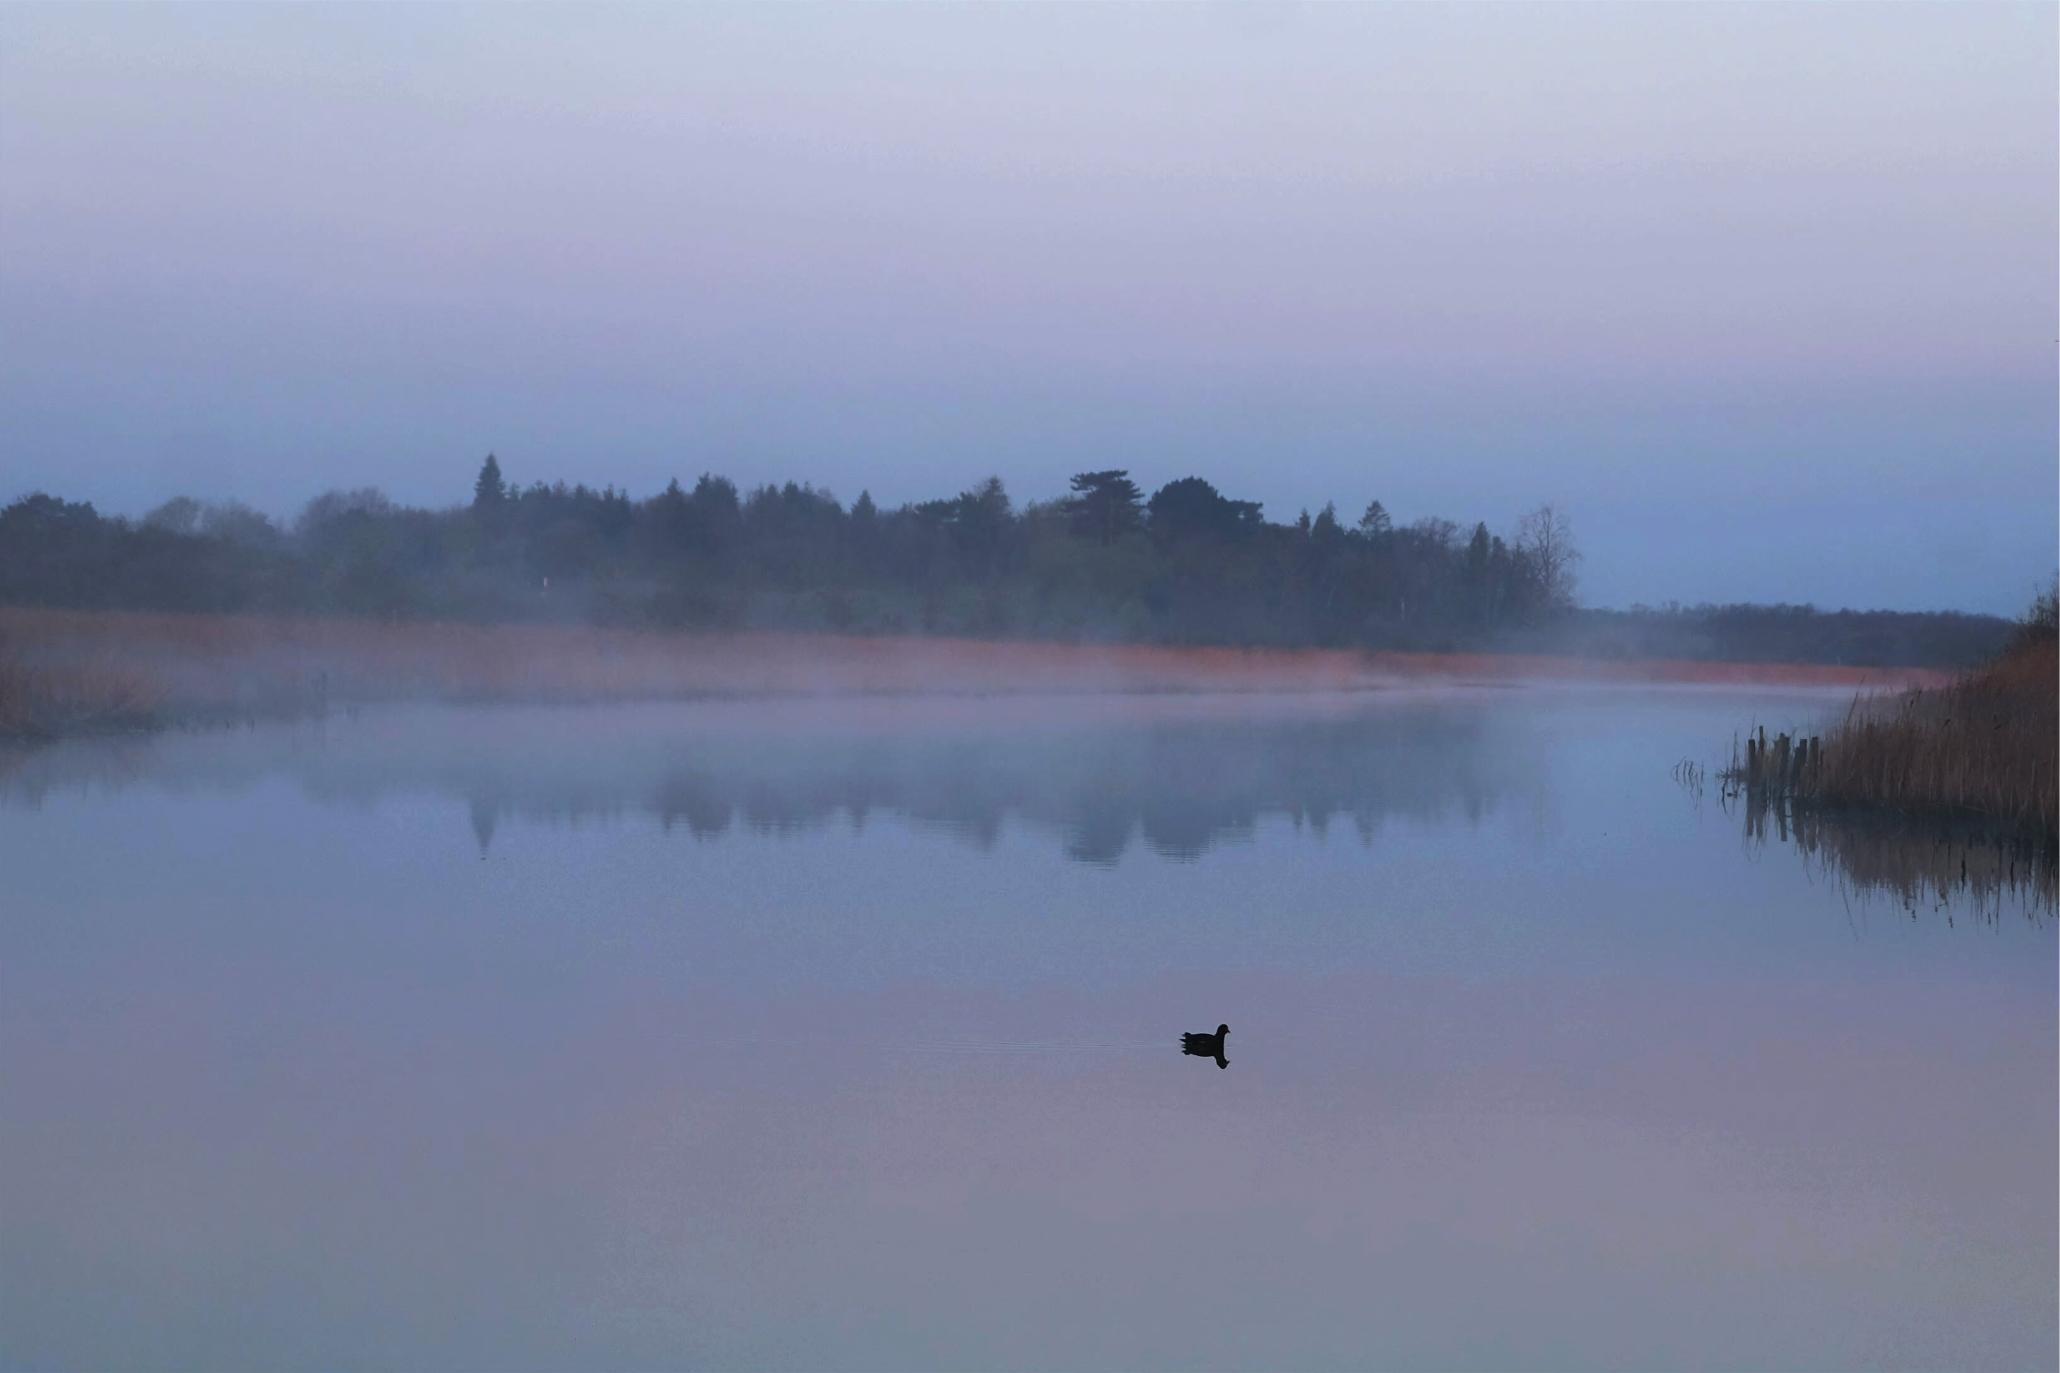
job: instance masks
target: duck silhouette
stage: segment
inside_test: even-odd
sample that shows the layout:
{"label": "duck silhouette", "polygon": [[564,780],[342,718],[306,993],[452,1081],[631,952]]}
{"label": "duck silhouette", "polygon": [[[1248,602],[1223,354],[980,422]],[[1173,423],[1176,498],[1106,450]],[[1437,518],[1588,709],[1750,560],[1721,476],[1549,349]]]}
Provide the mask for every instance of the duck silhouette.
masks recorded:
{"label": "duck silhouette", "polygon": [[1227,1068],[1228,1061],[1224,1054],[1229,1027],[1221,1023],[1215,1033],[1183,1033],[1182,1038],[1182,1054],[1214,1058],[1219,1069]]}

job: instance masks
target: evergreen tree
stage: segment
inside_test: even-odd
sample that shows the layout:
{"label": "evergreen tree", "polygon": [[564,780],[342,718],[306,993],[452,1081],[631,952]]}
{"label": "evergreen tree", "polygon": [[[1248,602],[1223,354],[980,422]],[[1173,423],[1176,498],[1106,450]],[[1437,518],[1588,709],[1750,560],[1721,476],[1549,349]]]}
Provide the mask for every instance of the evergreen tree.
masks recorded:
{"label": "evergreen tree", "polygon": [[490,452],[482,465],[475,483],[473,510],[483,513],[498,511],[506,502],[507,490],[497,458]]}
{"label": "evergreen tree", "polygon": [[1315,518],[1312,528],[1312,536],[1319,545],[1326,547],[1334,546],[1344,535],[1338,519],[1334,502],[1327,501]]}
{"label": "evergreen tree", "polygon": [[1105,544],[1140,527],[1142,493],[1123,468],[1077,474],[1069,480],[1073,495],[1063,503],[1076,533]]}
{"label": "evergreen tree", "polygon": [[[1189,476],[1166,484],[1152,497],[1147,508],[1154,533],[1173,538],[1213,537],[1226,538],[1258,529],[1261,524],[1261,503],[1226,499],[1205,479]],[[1307,525],[1298,526],[1306,535]]]}

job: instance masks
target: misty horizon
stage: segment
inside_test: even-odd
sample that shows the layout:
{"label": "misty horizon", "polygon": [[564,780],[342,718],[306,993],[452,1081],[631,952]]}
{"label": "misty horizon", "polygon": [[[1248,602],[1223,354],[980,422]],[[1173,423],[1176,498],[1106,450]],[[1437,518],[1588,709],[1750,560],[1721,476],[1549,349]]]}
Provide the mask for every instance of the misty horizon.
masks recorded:
{"label": "misty horizon", "polygon": [[2060,35],[2060,5],[1327,3],[45,4],[0,2],[0,1369],[1819,1369],[2043,1367],[2060,1335]]}
{"label": "misty horizon", "polygon": [[327,486],[372,485],[416,506],[461,500],[448,475],[494,450],[514,472],[648,493],[707,469],[749,486],[793,479],[894,505],[958,491],[992,472],[1023,497],[1057,494],[1072,471],[1126,467],[1146,489],[1198,472],[1278,519],[1379,497],[1401,521],[1462,510],[1499,528],[1552,501],[1584,531],[1587,603],[1747,602],[2014,613],[2052,571],[2056,499],[2056,23],[2051,7],[988,9],[857,12],[775,9],[0,10],[0,355],[0,501],[40,489],[133,516],[175,495],[238,499],[283,517]]}
{"label": "misty horizon", "polygon": [[[995,473],[972,477],[950,489],[916,494],[905,500],[886,501],[869,485],[846,491],[798,473],[748,485],[719,470],[704,469],[672,476],[650,491],[636,491],[616,483],[566,477],[531,477],[518,471],[507,474],[510,491],[532,489],[617,493],[635,503],[711,478],[728,483],[743,494],[797,487],[847,510],[861,499],[871,500],[880,510],[902,512],[976,492],[985,481],[1002,481]],[[254,511],[284,535],[329,503],[349,503],[369,495],[391,500],[395,508],[450,514],[471,507],[469,487],[415,502],[377,485],[361,485],[346,481],[321,485],[304,500],[280,508],[263,506],[234,494],[182,491],[140,509],[91,504],[103,516],[143,525],[188,500],[202,510]],[[1737,601],[1639,597],[1607,602],[1587,593],[1592,557],[1586,550],[1588,531],[1583,529],[1582,566],[1575,603],[1590,610],[1631,610],[1741,606],[1805,606],[1824,611],[1983,615],[2015,620],[2045,585],[2037,574],[2029,576],[2020,592],[1994,597],[1994,605],[1817,603],[1797,597]],[[1328,508],[1349,527],[1361,508],[1334,497],[1288,514],[1269,511],[1263,501],[1252,501],[1268,525],[1291,526]],[[1453,523],[1449,512],[1393,510],[1375,494],[1367,504],[1380,503],[1397,528]],[[1062,507],[1068,497],[1064,486],[1048,493],[1020,493],[1003,482],[1003,489],[1019,509]],[[34,488],[0,495],[0,506],[32,495],[71,499],[75,494],[62,489]],[[1185,472],[1173,480],[1208,479],[1205,473]],[[1469,516],[1457,523],[1462,534],[1478,523]],[[1237,499],[1246,493],[1225,490],[1224,496]],[[1506,534],[1520,522],[1520,516],[1502,529]]]}

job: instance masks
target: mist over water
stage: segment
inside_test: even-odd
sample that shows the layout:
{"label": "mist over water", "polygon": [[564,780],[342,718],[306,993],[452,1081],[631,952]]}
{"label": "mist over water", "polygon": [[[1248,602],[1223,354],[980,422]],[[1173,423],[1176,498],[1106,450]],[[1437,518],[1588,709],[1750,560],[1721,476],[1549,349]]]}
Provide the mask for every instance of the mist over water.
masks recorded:
{"label": "mist over water", "polygon": [[1291,1370],[2038,1370],[2060,1350],[2060,577],[2059,9],[2056,5],[0,5],[0,1371]]}
{"label": "mist over water", "polygon": [[[1877,899],[1669,779],[1675,759],[1718,754],[1740,719],[1799,726],[1843,705],[1833,692],[1541,687],[1385,691],[1332,696],[846,700],[575,708],[394,707],[238,730],[66,742],[0,761],[0,1216],[0,1364],[35,1366],[450,1364],[515,1367],[1386,1366],[2036,1366],[2054,1345],[2055,923],[2039,897],[1971,921],[1946,904]],[[1230,1024],[1229,1069],[1179,1054],[1179,1034]]]}
{"label": "mist over water", "polygon": [[711,841],[735,829],[757,835],[802,835],[887,815],[991,850],[1010,826],[1059,839],[1071,859],[1113,864],[1135,843],[1164,858],[1193,860],[1222,842],[1249,841],[1262,817],[1283,816],[1321,835],[1335,824],[1369,842],[1390,819],[1479,818],[1516,794],[1539,805],[1543,778],[1535,742],[1474,703],[1455,705],[1430,692],[1408,692],[1375,711],[1360,696],[964,701],[934,698],[626,706],[607,710],[391,708],[353,719],[121,741],[83,740],[24,756],[0,781],[0,802],[35,803],[70,788],[146,784],[238,793],[279,778],[324,801],[364,805],[411,794],[462,799],[483,855],[505,821],[574,823],[643,819]]}

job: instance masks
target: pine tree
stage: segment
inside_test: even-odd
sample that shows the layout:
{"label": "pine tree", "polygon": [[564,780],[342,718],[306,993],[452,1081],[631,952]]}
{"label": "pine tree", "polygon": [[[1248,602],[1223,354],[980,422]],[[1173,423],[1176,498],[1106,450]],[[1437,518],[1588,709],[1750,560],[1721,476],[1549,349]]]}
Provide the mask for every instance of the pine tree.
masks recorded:
{"label": "pine tree", "polygon": [[475,483],[473,510],[483,512],[498,510],[505,502],[507,493],[500,467],[495,456],[490,453],[483,463]]}
{"label": "pine tree", "polygon": [[1142,522],[1142,493],[1123,468],[1076,474],[1070,481],[1072,493],[1062,504],[1072,522],[1075,532],[1104,544],[1139,527]]}

